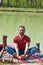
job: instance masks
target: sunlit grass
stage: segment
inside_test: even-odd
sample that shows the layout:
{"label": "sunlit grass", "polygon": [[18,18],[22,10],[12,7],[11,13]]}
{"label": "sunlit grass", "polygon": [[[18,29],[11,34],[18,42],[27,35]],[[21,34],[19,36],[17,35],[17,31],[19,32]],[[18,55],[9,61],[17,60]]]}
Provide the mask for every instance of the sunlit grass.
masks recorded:
{"label": "sunlit grass", "polygon": [[27,10],[25,11],[32,10],[38,10],[43,11],[43,9],[37,8],[17,8],[5,7],[0,7],[0,10]]}

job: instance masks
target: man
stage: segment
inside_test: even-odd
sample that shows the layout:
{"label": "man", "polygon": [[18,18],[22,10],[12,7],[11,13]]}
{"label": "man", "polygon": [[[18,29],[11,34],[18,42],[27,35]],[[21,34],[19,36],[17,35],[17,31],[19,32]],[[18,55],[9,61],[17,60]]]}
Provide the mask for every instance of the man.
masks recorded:
{"label": "man", "polygon": [[33,47],[29,49],[30,43],[31,41],[30,36],[29,38],[26,34],[25,36],[25,27],[23,26],[19,26],[18,30],[19,34],[13,39],[13,41],[15,48],[8,47],[10,46],[5,47],[5,50],[9,52],[9,53],[13,55],[13,57],[17,57],[23,59],[28,57],[30,53],[31,54],[32,54],[36,52],[38,48],[37,47]]}

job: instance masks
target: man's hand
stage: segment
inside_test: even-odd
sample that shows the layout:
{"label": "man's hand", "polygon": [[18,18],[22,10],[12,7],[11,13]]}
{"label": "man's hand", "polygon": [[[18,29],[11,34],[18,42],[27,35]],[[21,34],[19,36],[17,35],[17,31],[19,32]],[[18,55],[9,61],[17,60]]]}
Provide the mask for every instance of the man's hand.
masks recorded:
{"label": "man's hand", "polygon": [[27,42],[25,48],[24,54],[25,56],[27,52],[29,47],[30,43]]}
{"label": "man's hand", "polygon": [[30,56],[26,54],[27,55],[22,54],[24,55],[19,56],[19,59],[26,59]]}
{"label": "man's hand", "polygon": [[19,49],[17,43],[14,43],[15,48],[16,52],[16,55],[19,56]]}

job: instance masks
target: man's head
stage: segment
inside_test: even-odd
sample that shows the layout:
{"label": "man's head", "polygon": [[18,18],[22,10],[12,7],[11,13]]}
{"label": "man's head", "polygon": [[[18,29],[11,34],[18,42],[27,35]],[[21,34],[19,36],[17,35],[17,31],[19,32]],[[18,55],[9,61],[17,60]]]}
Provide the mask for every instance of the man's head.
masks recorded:
{"label": "man's head", "polygon": [[21,36],[24,35],[25,31],[25,27],[23,26],[19,26],[19,30],[18,28],[19,33]]}

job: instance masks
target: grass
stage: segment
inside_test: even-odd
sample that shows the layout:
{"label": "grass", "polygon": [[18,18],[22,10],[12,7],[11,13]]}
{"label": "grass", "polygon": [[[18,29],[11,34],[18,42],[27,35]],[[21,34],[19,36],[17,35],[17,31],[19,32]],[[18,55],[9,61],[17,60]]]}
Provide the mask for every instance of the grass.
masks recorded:
{"label": "grass", "polygon": [[20,25],[24,25],[26,28],[26,35],[29,35],[31,39],[31,45],[29,46],[32,46],[36,44],[37,43],[41,43],[41,49],[43,52],[43,13],[35,13],[21,12],[0,12],[0,44],[2,41],[2,37],[3,35],[7,35],[8,37],[7,42],[12,44],[13,38],[15,36],[18,34],[18,30],[17,30]]}
{"label": "grass", "polygon": [[[41,49],[43,52],[43,13],[37,13],[23,12],[0,12],[0,44],[2,41],[2,37],[3,35],[7,35],[8,37],[7,42],[12,44],[12,41],[14,40],[12,40],[14,36],[16,36],[18,34],[18,30],[17,30],[20,25],[24,25],[26,28],[26,34],[30,36],[31,40],[31,45],[29,46],[31,46],[35,45],[35,43],[41,43]],[[2,9],[9,10],[7,9],[12,10],[39,10],[43,11],[43,9],[38,9],[32,8],[34,9],[30,8],[0,8],[0,10],[4,10]]]}
{"label": "grass", "polygon": [[29,10],[33,11],[34,10],[43,11],[43,9],[37,8],[17,8],[5,7],[0,7],[0,10],[24,10],[28,11]]}

